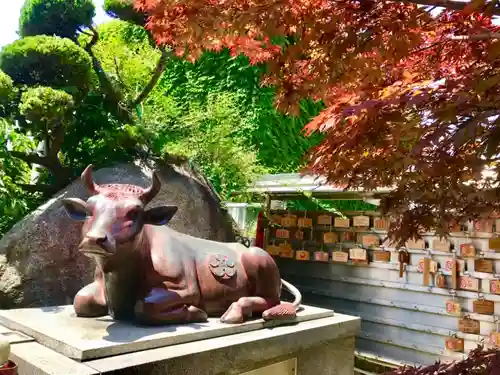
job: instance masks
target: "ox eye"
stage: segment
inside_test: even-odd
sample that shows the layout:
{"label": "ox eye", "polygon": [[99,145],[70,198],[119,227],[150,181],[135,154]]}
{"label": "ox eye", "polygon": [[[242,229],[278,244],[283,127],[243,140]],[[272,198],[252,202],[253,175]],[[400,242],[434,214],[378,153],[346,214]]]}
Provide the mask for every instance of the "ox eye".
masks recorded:
{"label": "ox eye", "polygon": [[136,210],[131,210],[133,211],[129,211],[126,216],[127,216],[128,219],[132,221],[136,221],[137,220],[139,216],[139,212]]}

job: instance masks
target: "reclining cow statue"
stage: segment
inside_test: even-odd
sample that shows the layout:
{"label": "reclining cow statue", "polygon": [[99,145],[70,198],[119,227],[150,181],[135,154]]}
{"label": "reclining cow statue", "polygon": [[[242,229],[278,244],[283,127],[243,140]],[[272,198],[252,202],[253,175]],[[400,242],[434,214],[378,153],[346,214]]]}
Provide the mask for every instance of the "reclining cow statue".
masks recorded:
{"label": "reclining cow statue", "polygon": [[[74,307],[77,317],[95,317],[109,315],[115,320],[136,321],[148,324],[203,322],[209,317],[221,316],[221,321],[227,323],[240,323],[253,314],[260,314],[264,320],[294,321],[301,301],[301,294],[294,286],[281,279],[278,268],[271,256],[261,248],[253,247],[248,248],[238,243],[223,243],[202,239],[179,233],[166,225],[177,211],[177,206],[166,205],[145,209],[146,205],[154,198],[161,188],[160,181],[155,171],[151,186],[145,189],[133,185],[121,184],[99,185],[93,182],[91,165],[86,168],[81,177],[85,186],[91,195],[87,201],[75,198],[63,199],[63,205],[71,218],[84,221],[79,251],[95,259],[97,264],[94,281],[80,290],[74,298]],[[282,284],[294,297],[294,303],[280,302]]]}

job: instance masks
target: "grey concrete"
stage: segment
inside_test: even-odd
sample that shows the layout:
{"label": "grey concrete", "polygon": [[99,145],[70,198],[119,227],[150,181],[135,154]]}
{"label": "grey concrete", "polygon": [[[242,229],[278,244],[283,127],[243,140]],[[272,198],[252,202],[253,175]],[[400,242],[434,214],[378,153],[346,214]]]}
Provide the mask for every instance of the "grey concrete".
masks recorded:
{"label": "grey concrete", "polygon": [[354,337],[360,330],[360,318],[339,314],[330,317],[306,321],[295,325],[266,328],[202,340],[87,361],[82,363],[70,359],[35,342],[13,344],[11,358],[19,364],[21,375],[92,375],[96,374],[117,375],[231,375],[240,374],[291,358],[297,358],[297,375],[352,375],[354,370]]}
{"label": "grey concrete", "polygon": [[[152,327],[140,327],[114,321],[111,317],[93,318],[79,318],[75,316],[73,307],[69,305],[49,308],[31,308],[0,311],[0,323],[10,329],[19,331],[35,339],[39,343],[69,358],[80,360],[86,360],[114,356],[121,354],[141,351],[154,348],[175,345],[256,330],[275,325],[275,322],[265,322],[261,319],[235,325],[221,324],[218,319],[211,319],[206,323]],[[333,311],[315,307],[303,306],[303,310],[298,312],[298,321],[303,322],[313,319],[333,316]]]}

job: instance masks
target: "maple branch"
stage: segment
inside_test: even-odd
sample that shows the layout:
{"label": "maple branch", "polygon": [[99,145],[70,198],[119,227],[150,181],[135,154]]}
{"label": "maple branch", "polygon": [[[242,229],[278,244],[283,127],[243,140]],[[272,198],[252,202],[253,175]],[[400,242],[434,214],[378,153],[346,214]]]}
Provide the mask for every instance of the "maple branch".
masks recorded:
{"label": "maple branch", "polygon": [[[414,3],[415,4],[429,6],[437,6],[445,8],[451,10],[463,10],[470,2],[459,1],[447,0],[404,0],[404,2]],[[500,15],[500,9],[494,6],[495,7],[488,7],[488,11],[495,15]],[[495,4],[491,2],[486,4],[486,6]],[[396,1],[398,0],[393,0]]]}
{"label": "maple branch", "polygon": [[496,39],[500,39],[500,33],[481,33],[483,34],[465,35],[460,35],[450,36],[450,39],[455,40],[483,40]]}
{"label": "maple branch", "polygon": [[170,55],[170,51],[168,51],[163,47],[161,47],[161,55],[157,63],[156,67],[150,80],[148,83],[134,101],[132,105],[134,108],[142,102],[149,94],[153,89],[157,83],[161,76],[166,66],[167,60]]}

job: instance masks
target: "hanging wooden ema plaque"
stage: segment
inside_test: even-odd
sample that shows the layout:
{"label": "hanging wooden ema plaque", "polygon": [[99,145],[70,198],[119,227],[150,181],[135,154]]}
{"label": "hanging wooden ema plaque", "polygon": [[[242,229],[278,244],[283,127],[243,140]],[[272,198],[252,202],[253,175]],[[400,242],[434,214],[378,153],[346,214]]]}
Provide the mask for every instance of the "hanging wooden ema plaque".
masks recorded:
{"label": "hanging wooden ema plaque", "polygon": [[489,334],[489,338],[490,344],[498,348],[500,345],[500,321],[498,320],[496,320],[496,330],[492,332]]}
{"label": "hanging wooden ema plaque", "polygon": [[331,226],[332,224],[332,216],[328,215],[319,215],[317,218],[317,223],[318,225],[322,225]]}
{"label": "hanging wooden ema plaque", "polygon": [[378,231],[387,231],[389,230],[389,226],[390,224],[389,219],[381,217],[375,217],[373,221],[373,228]]}
{"label": "hanging wooden ema plaque", "polygon": [[284,227],[295,227],[296,225],[296,216],[294,215],[288,214],[281,218],[281,225]]}
{"label": "hanging wooden ema plaque", "polygon": [[461,305],[454,299],[450,300],[447,300],[445,303],[446,308],[446,312],[451,315],[458,316],[462,315],[461,314]]}
{"label": "hanging wooden ema plaque", "polygon": [[310,255],[309,251],[305,250],[306,249],[296,250],[296,257],[295,255],[296,260],[299,260],[303,261],[310,260]]}
{"label": "hanging wooden ema plaque", "polygon": [[334,222],[334,226],[338,228],[349,228],[350,226],[350,220],[349,218],[335,217]]}
{"label": "hanging wooden ema plaque", "polygon": [[480,332],[480,322],[477,320],[472,319],[468,317],[459,320],[458,323],[458,327],[459,331],[464,333],[471,334],[479,334]]}
{"label": "hanging wooden ema plaque", "polygon": [[455,336],[450,336],[445,339],[445,348],[450,351],[455,352],[463,352],[464,348],[464,340]]}
{"label": "hanging wooden ema plaque", "polygon": [[496,236],[489,239],[489,250],[496,251],[494,252],[499,252],[500,250],[500,238],[498,235],[494,235]]}
{"label": "hanging wooden ema plaque", "polygon": [[476,256],[476,250],[473,244],[471,243],[468,243],[460,245],[460,253],[462,257],[465,257],[472,258]]}
{"label": "hanging wooden ema plaque", "polygon": [[349,254],[347,252],[339,251],[334,251],[332,254],[332,262],[345,263],[347,263],[349,258]]}
{"label": "hanging wooden ema plaque", "polygon": [[474,262],[474,270],[475,272],[494,273],[493,265],[493,261],[488,259],[481,258],[479,259],[475,259]]}
{"label": "hanging wooden ema plaque", "polygon": [[500,280],[490,280],[490,293],[499,295],[500,293]]}
{"label": "hanging wooden ema plaque", "polygon": [[459,281],[460,289],[472,291],[478,291],[479,289],[479,280],[470,276],[463,276],[459,278]]}
{"label": "hanging wooden ema plaque", "polygon": [[358,216],[354,216],[353,219],[353,226],[357,228],[369,228],[370,224],[370,217],[368,216],[360,215]]}
{"label": "hanging wooden ema plaque", "polygon": [[485,300],[484,298],[480,298],[478,299],[473,301],[473,312],[478,314],[489,315],[493,315],[495,311],[494,306],[494,302],[489,300]]}
{"label": "hanging wooden ema plaque", "polygon": [[409,249],[420,250],[424,250],[425,248],[425,241],[421,239],[416,240],[412,239],[407,241],[406,246]]}
{"label": "hanging wooden ema plaque", "polygon": [[288,239],[290,237],[290,233],[289,230],[283,229],[277,229],[276,232],[276,238],[284,239]]}
{"label": "hanging wooden ema plaque", "polygon": [[314,260],[320,262],[328,262],[329,258],[329,256],[328,252],[322,250],[314,252]]}
{"label": "hanging wooden ema plaque", "polygon": [[353,263],[362,264],[367,264],[368,262],[367,255],[367,251],[364,249],[356,247],[349,250],[349,256]]}
{"label": "hanging wooden ema plaque", "polygon": [[311,228],[312,226],[312,219],[307,217],[300,217],[297,222],[297,226],[300,228]]}
{"label": "hanging wooden ema plaque", "polygon": [[338,233],[332,232],[327,232],[323,234],[323,242],[329,244],[337,243],[339,240],[339,238]]}
{"label": "hanging wooden ema plaque", "polygon": [[432,249],[435,251],[449,252],[451,248],[451,244],[449,241],[440,239],[434,239],[432,243]]}
{"label": "hanging wooden ema plaque", "polygon": [[373,253],[373,260],[376,262],[381,262],[386,263],[390,262],[391,257],[391,253],[390,251],[380,250],[375,250]]}
{"label": "hanging wooden ema plaque", "polygon": [[286,243],[283,243],[279,244],[280,251],[279,256],[285,258],[294,258],[294,252],[291,245],[290,244],[285,242]]}
{"label": "hanging wooden ema plaque", "polygon": [[372,235],[363,235],[361,239],[361,241],[362,245],[369,248],[374,247],[378,247],[380,243],[380,240],[378,236]]}
{"label": "hanging wooden ema plaque", "polygon": [[280,247],[275,245],[276,244],[271,244],[273,245],[269,245],[266,247],[266,251],[271,255],[279,256],[278,255],[280,254],[281,250],[281,248]]}

